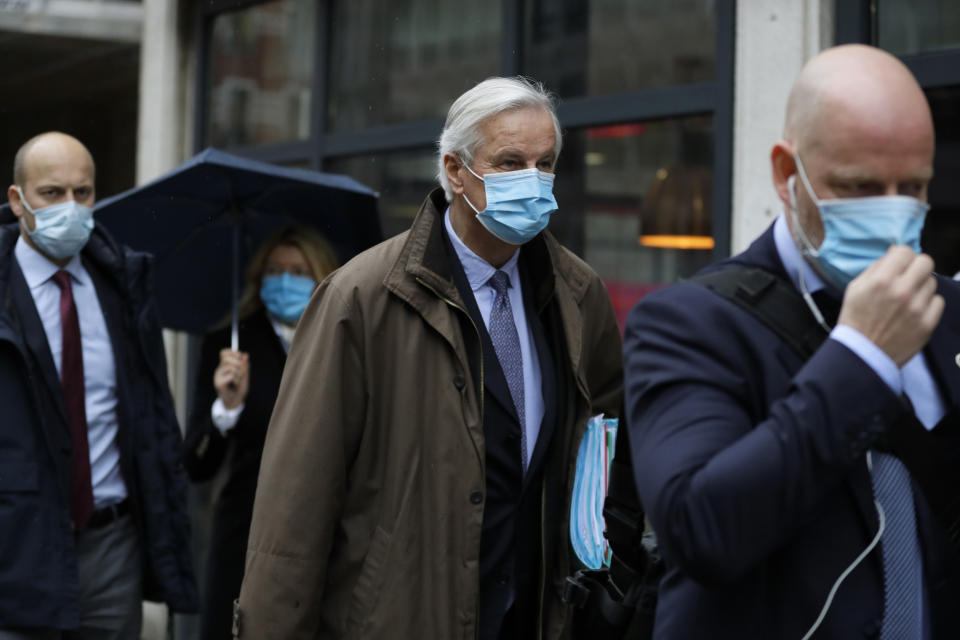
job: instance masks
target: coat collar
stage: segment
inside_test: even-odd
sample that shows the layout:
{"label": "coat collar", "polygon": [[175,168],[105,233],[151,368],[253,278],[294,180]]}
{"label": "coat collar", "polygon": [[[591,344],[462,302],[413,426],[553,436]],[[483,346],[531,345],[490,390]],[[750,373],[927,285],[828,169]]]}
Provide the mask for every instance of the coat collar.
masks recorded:
{"label": "coat collar", "polygon": [[[139,283],[146,275],[151,258],[146,254],[126,249],[117,244],[102,226],[96,225],[87,244],[80,255],[85,267],[98,269],[103,276],[115,287],[127,295],[151,295]],[[14,263],[14,250],[20,234],[19,222],[15,221],[0,224],[0,300],[9,300],[10,269]]]}
{"label": "coat collar", "polygon": [[[455,316],[447,312],[447,304],[438,304],[438,298],[466,312],[467,306],[454,283],[448,254],[444,246],[443,214],[448,206],[443,191],[438,188],[428,195],[408,232],[399,255],[383,280],[384,286],[416,310],[426,322],[445,338],[458,353],[464,354],[463,342]],[[581,304],[596,276],[588,266],[559,244],[549,231],[544,231],[522,247],[520,254],[520,271],[531,286],[530,296],[539,315],[551,300],[557,301],[572,372],[582,396],[590,398],[588,386],[581,370],[583,321]],[[461,365],[467,370],[468,364],[464,361]]]}
{"label": "coat collar", "polygon": [[[463,301],[453,282],[453,278],[443,240],[443,215],[448,205],[442,189],[437,188],[428,195],[415,219],[399,256],[385,277],[384,286],[420,310],[420,296],[429,295],[431,291],[464,307]],[[556,286],[555,277],[561,278],[572,293],[575,301],[579,302],[585,294],[593,274],[578,261],[558,259],[560,252],[565,251],[548,231],[544,231],[521,248],[520,255],[521,271],[529,268],[530,280],[534,284],[533,299],[540,311],[554,294]]]}

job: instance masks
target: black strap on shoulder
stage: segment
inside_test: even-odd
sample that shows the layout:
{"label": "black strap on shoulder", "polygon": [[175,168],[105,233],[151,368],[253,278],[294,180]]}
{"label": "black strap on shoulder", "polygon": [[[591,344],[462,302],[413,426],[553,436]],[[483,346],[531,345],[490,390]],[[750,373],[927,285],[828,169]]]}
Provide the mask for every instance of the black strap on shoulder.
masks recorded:
{"label": "black strap on shoulder", "polygon": [[[591,612],[576,638],[652,638],[652,627],[657,599],[657,587],[664,565],[655,551],[644,547],[644,512],[636,491],[627,426],[621,419],[603,512],[606,526],[606,535],[613,551],[609,572],[580,572],[575,578],[569,578],[564,599],[581,611]],[[828,335],[817,322],[793,284],[761,268],[732,264],[694,277],[690,281],[700,284],[749,312],[772,330],[806,361],[819,347]],[[623,636],[625,627],[631,629]]]}
{"label": "black strap on shoulder", "polygon": [[[809,358],[821,345],[827,334],[818,324],[795,287],[789,282],[761,268],[733,264],[695,276],[688,281],[698,283],[743,308],[764,323],[805,359]],[[636,492],[630,452],[627,426],[623,423],[618,431],[614,457],[611,467],[608,493],[603,510],[607,530],[606,534],[613,552],[610,570],[614,583],[623,589],[643,578],[648,570],[649,557],[642,543],[644,528],[644,513]]]}
{"label": "black strap on shoulder", "polygon": [[761,268],[732,264],[719,269],[699,274],[688,280],[700,284],[749,312],[771,329],[798,354],[805,359],[813,355],[827,337],[827,332],[819,325],[793,284]]}

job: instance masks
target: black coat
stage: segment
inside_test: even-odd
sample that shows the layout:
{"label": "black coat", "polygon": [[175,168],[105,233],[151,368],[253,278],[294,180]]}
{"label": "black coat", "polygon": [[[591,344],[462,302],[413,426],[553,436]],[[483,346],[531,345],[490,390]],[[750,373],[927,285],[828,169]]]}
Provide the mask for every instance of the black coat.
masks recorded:
{"label": "black coat", "polygon": [[201,627],[201,637],[205,639],[231,638],[232,602],[239,596],[259,466],[269,421],[278,392],[286,353],[265,312],[261,310],[241,322],[239,328],[239,347],[250,355],[250,384],[244,407],[236,425],[223,437],[211,420],[211,407],[216,398],[212,375],[219,363],[219,352],[230,345],[230,328],[209,333],[204,339],[197,376],[195,397],[184,444],[183,462],[191,479],[196,482],[209,481],[225,463],[223,483],[215,503],[204,582]]}
{"label": "black coat", "polygon": [[[62,389],[41,322],[13,251],[20,231],[17,224],[0,225],[0,457],[0,628],[16,627],[75,628],[79,625],[77,560],[69,510],[72,446]],[[142,553],[144,598],[168,603],[174,611],[195,611],[197,598],[189,548],[189,524],[185,504],[186,478],[178,459],[181,439],[168,386],[163,341],[151,291],[151,266],[148,256],[119,246],[97,225],[81,257],[94,282],[108,328],[116,360],[118,433],[121,470],[130,498]]]}

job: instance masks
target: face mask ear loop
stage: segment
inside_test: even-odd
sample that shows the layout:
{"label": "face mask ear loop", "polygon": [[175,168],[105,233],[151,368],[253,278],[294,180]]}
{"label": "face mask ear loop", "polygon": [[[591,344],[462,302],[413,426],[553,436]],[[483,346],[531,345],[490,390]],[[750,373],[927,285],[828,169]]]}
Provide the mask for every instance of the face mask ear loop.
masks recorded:
{"label": "face mask ear loop", "polygon": [[[461,158],[460,160],[463,166],[474,176],[479,180],[485,184],[484,178],[476,173],[472,170],[468,163]],[[475,213],[475,214],[479,214],[481,211],[475,207],[466,195],[465,192],[461,194],[470,207]]]}
{"label": "face mask ear loop", "polygon": [[[798,208],[795,189],[796,183],[796,174],[790,176],[787,183],[790,203],[790,214],[794,223],[794,228],[802,245],[801,252],[806,255],[815,258],[819,255],[819,251],[813,245],[806,234],[799,220]],[[819,205],[819,202],[810,190],[811,197],[815,203]],[[802,172],[802,165],[798,163],[798,169]]]}
{"label": "face mask ear loop", "polygon": [[466,169],[481,182],[485,182],[484,178],[478,174],[474,172],[467,162],[461,158],[461,162]]}
{"label": "face mask ear loop", "polygon": [[805,281],[802,268],[801,267],[798,273],[801,293],[804,300],[819,325],[829,334],[832,331],[808,290]]}
{"label": "face mask ear loop", "polygon": [[[19,184],[16,188],[20,198],[21,205],[30,213],[34,216],[36,225],[36,215],[34,211],[26,200]],[[26,225],[24,216],[19,216],[19,222],[20,226],[27,235],[32,237],[32,233]]]}
{"label": "face mask ear loop", "polygon": [[[802,228],[798,218],[795,191],[795,175],[791,175],[788,179],[788,188],[790,203],[790,214],[793,220],[795,228],[803,246],[801,251],[815,258],[818,252],[814,249]],[[804,300],[817,322],[828,334],[831,330],[824,317],[812,297],[806,285],[802,265],[798,272],[799,287]],[[802,173],[802,165],[798,163],[798,167]]]}
{"label": "face mask ear loop", "polygon": [[16,188],[20,198],[21,205],[32,215],[36,215],[34,210],[29,204],[26,200],[24,195],[20,186],[18,185]]}
{"label": "face mask ear loop", "polygon": [[794,155],[795,164],[797,168],[797,172],[809,195],[815,204],[819,207],[821,203],[821,201],[814,191],[805,171],[803,164],[798,155]]}

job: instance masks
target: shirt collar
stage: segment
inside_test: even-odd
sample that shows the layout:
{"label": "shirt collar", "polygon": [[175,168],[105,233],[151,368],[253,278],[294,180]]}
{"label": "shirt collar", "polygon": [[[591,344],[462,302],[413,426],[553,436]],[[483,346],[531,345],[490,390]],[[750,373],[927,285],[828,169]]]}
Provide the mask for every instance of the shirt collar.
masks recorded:
{"label": "shirt collar", "polygon": [[288,352],[291,344],[296,327],[282,323],[275,318],[269,313],[269,312],[265,312],[275,333],[278,337],[285,351]]}
{"label": "shirt collar", "polygon": [[[462,241],[453,229],[448,206],[444,215],[444,224],[458,258],[463,266],[464,271],[472,290],[476,291],[488,283],[490,278],[498,270],[476,254],[468,247]],[[509,277],[511,286],[517,286],[519,248],[499,270],[504,271]]]}
{"label": "shirt collar", "polygon": [[825,288],[823,280],[803,257],[798,249],[789,229],[786,218],[786,214],[782,213],[774,223],[774,239],[778,255],[791,281],[798,290],[799,288],[799,274],[801,269],[807,290],[810,294]]}
{"label": "shirt collar", "polygon": [[[17,240],[15,246],[15,255],[28,286],[32,289],[50,280],[55,273],[61,269],[28,243],[21,235]],[[89,275],[83,267],[78,254],[72,257],[68,263],[62,268],[72,275],[72,280],[82,285],[90,284]]]}

